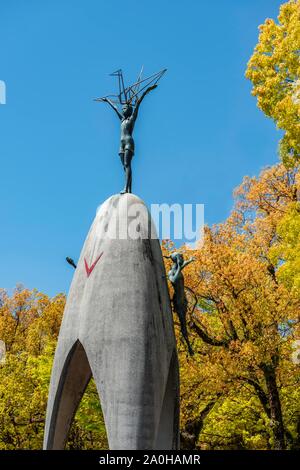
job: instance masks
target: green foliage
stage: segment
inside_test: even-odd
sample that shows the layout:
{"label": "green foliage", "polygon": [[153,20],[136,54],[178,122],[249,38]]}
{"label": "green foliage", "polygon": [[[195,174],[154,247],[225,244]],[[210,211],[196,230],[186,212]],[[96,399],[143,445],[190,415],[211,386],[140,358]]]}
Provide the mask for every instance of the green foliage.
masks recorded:
{"label": "green foliage", "polygon": [[299,202],[291,204],[291,205],[289,210],[279,223],[277,229],[278,241],[272,248],[270,251],[270,256],[273,262],[277,267],[278,276],[281,281],[290,288],[296,289],[300,296],[300,207]]}
{"label": "green foliage", "polygon": [[66,449],[108,449],[108,444],[105,425],[99,400],[98,394],[94,380],[91,380],[82,399],[70,431],[69,439]]}

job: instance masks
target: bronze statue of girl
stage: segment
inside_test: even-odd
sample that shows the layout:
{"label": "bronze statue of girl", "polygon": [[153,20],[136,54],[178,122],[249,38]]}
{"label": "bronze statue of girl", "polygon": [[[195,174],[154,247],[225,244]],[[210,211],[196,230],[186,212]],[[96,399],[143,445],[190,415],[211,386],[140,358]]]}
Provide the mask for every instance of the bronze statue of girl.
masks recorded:
{"label": "bronze statue of girl", "polygon": [[[125,173],[125,186],[121,194],[132,192],[132,175],[131,162],[135,149],[133,135],[134,128],[140,105],[146,95],[151,91],[157,87],[157,83],[167,70],[165,69],[146,78],[142,78],[143,67],[136,82],[132,85],[125,87],[123,73],[121,69],[120,69],[110,75],[118,77],[119,89],[119,93],[116,95],[109,95],[105,97],[95,99],[94,101],[107,102],[116,113],[121,121],[121,139],[119,153]],[[117,104],[122,106],[122,111],[119,111]],[[108,96],[116,98],[112,101]]]}
{"label": "bronze statue of girl", "polygon": [[186,323],[186,318],[188,303],[185,292],[184,277],[181,270],[196,259],[193,257],[185,261],[181,253],[175,252],[170,255],[171,256],[165,258],[170,258],[173,262],[171,269],[168,273],[168,277],[171,282],[174,289],[174,295],[172,300],[174,309],[175,313],[176,312],[180,322],[181,331],[187,345],[190,355],[193,355],[194,353],[189,340],[187,328]]}
{"label": "bronze statue of girl", "polygon": [[157,83],[146,89],[136,101],[134,106],[129,102],[124,104],[122,108],[122,112],[120,112],[114,103],[106,97],[102,98],[102,101],[107,102],[115,111],[121,121],[121,139],[119,153],[125,173],[125,186],[121,193],[122,194],[132,192],[132,176],[131,161],[134,154],[134,149],[135,149],[133,136],[133,132],[139,109],[141,103],[144,98],[149,92],[157,87]]}

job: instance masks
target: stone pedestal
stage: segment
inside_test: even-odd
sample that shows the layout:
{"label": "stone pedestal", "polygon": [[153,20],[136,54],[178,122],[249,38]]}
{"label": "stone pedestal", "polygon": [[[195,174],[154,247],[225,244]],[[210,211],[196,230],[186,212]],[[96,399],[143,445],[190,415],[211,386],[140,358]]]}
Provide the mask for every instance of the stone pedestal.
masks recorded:
{"label": "stone pedestal", "polygon": [[[164,266],[159,241],[151,238],[151,220],[147,208],[139,198],[131,194],[112,196],[99,208],[82,250],[69,293],[59,336],[52,373],[48,402],[44,442],[44,449],[64,449],[72,420],[91,376],[95,379],[104,417],[110,449],[177,449],[179,444],[179,387],[178,364],[171,309]],[[126,236],[127,229],[131,232],[131,237]]]}

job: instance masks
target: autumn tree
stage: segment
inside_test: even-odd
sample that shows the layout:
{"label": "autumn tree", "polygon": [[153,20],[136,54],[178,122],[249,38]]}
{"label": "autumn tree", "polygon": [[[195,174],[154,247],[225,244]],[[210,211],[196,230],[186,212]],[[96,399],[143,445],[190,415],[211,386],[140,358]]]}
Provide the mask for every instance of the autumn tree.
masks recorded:
{"label": "autumn tree", "polygon": [[[4,290],[0,290],[0,339],[6,344],[6,358],[0,365],[0,449],[41,449],[43,440],[45,417],[51,371],[55,348],[65,303],[65,296],[61,295],[51,298],[41,293],[18,287],[10,297]],[[98,396],[94,381],[91,381],[77,411],[70,433],[67,448],[75,449],[108,448],[104,423]]]}
{"label": "autumn tree", "polygon": [[[182,416],[185,426],[183,431],[186,437],[194,425],[200,429],[197,439],[201,444],[206,433],[216,435],[216,421],[213,427],[209,417],[222,413],[225,424],[230,418],[230,414],[226,418],[225,410],[234,410],[233,399],[240,403],[239,415],[250,409],[261,417],[250,424],[262,448],[283,449],[299,445],[300,408],[299,401],[299,367],[291,361],[293,342],[299,334],[299,315],[300,299],[296,292],[279,279],[278,265],[273,261],[269,251],[278,242],[277,226],[298,198],[297,168],[288,170],[281,164],[263,171],[259,178],[245,178],[242,184],[235,192],[235,207],[227,221],[210,228],[206,228],[203,246],[194,252],[197,261],[187,267],[185,275],[187,285],[192,291],[196,300],[196,306],[190,319],[190,331],[194,338],[195,359],[187,358],[182,346],[180,354],[184,381],[181,393],[194,398],[183,404]],[[290,409],[294,409],[293,422],[285,419]],[[239,447],[247,446],[247,439],[240,439]],[[222,431],[218,435],[229,438],[223,432],[227,425],[222,423]],[[195,300],[190,296],[191,311]],[[212,428],[215,432],[209,432],[206,428]],[[226,447],[226,438],[222,445]],[[240,422],[237,416],[235,423]]]}
{"label": "autumn tree", "polygon": [[280,129],[285,132],[280,144],[280,153],[285,164],[292,164],[300,159],[300,0],[291,0],[281,6],[277,22],[272,19],[267,19],[260,29],[259,41],[248,64],[246,75],[253,83],[253,95],[257,97],[258,106],[267,116],[272,118]]}

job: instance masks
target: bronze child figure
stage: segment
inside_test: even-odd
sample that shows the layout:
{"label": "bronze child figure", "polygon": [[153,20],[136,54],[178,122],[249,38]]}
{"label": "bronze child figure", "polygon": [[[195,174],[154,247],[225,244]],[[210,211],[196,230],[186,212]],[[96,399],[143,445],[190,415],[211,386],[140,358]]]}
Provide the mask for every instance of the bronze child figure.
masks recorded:
{"label": "bronze child figure", "polygon": [[140,104],[144,98],[149,92],[157,87],[156,84],[147,88],[136,102],[134,108],[129,101],[122,108],[122,114],[113,103],[112,101],[105,97],[101,101],[107,102],[115,111],[121,121],[121,140],[119,153],[125,173],[125,186],[121,194],[132,192],[132,176],[131,161],[134,154],[134,145],[133,132]]}
{"label": "bronze child figure", "polygon": [[[143,67],[139,76],[137,82],[125,88],[123,73],[121,69],[118,70],[110,75],[118,77],[119,87],[119,93],[116,95],[110,95],[100,98],[96,98],[95,101],[105,102],[108,103],[115,112],[121,121],[121,139],[119,153],[125,173],[125,186],[121,193],[122,194],[132,192],[132,174],[131,163],[135,148],[133,136],[134,128],[140,105],[146,95],[151,91],[157,87],[157,83],[167,70],[165,69],[146,78],[142,78]],[[118,106],[122,107],[122,111],[119,111]],[[107,96],[114,97],[114,99],[111,99]]]}
{"label": "bronze child figure", "polygon": [[173,304],[174,310],[177,314],[180,322],[181,331],[187,345],[190,356],[194,354],[194,353],[189,340],[187,328],[186,323],[186,318],[188,303],[185,292],[184,277],[182,271],[187,265],[195,260],[193,257],[188,260],[184,261],[182,254],[174,251],[169,258],[173,261],[173,265],[168,273],[168,277],[171,282],[174,289],[174,295],[172,300]]}

